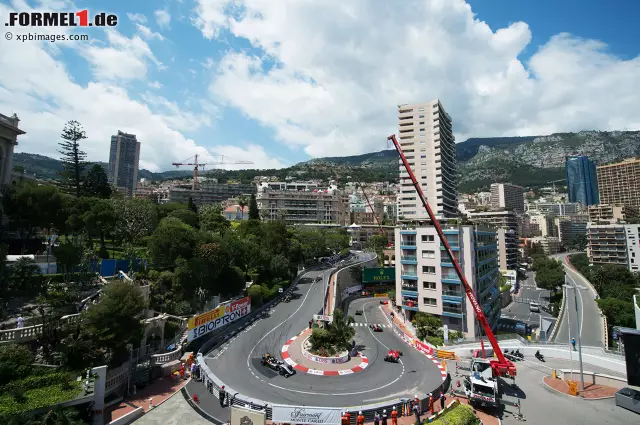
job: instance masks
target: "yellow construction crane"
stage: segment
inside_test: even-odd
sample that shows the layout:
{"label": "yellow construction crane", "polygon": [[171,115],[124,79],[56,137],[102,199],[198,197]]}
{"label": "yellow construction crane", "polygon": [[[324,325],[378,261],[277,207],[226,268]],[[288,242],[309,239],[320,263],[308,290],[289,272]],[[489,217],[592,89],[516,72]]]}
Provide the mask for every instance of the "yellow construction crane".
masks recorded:
{"label": "yellow construction crane", "polygon": [[[205,163],[198,163],[198,154],[197,154],[180,162],[174,162],[171,164],[177,167],[182,166],[193,166],[193,176],[192,189],[197,191],[198,187],[198,182],[199,168],[202,167],[203,168],[208,165],[236,164],[254,164],[250,161],[236,160],[227,156],[221,155],[220,157],[220,161],[216,161]],[[188,162],[192,160],[193,158],[193,162]],[[232,161],[228,161],[229,158]]]}

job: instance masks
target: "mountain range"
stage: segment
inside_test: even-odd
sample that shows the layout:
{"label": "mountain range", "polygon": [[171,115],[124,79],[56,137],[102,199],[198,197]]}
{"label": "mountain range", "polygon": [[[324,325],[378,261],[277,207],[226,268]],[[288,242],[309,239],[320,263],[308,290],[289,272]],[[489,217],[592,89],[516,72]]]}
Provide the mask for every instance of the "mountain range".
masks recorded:
{"label": "mountain range", "polygon": [[[488,188],[492,182],[510,182],[529,187],[538,187],[564,178],[564,162],[567,155],[581,154],[588,156],[599,164],[615,162],[629,157],[640,156],[640,131],[583,131],[575,133],[556,133],[544,136],[477,138],[471,138],[456,145],[459,191],[467,192]],[[340,181],[352,180],[364,182],[398,180],[398,158],[394,149],[352,156],[317,158],[287,168],[276,170],[223,170],[217,169],[205,172],[223,181],[250,182],[257,176],[273,176],[278,179],[336,179]],[[63,166],[59,160],[36,154],[24,153],[14,153],[14,168],[44,179],[56,179]],[[192,170],[176,170],[154,173],[144,169],[139,171],[139,177],[154,181],[191,176]],[[98,163],[106,169],[106,163]]]}

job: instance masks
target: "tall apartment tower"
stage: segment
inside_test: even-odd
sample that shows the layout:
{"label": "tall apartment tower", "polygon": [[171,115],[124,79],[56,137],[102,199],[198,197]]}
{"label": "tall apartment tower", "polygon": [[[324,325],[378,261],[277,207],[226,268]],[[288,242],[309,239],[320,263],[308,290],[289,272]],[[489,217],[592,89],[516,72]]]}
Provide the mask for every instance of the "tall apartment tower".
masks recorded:
{"label": "tall apartment tower", "polygon": [[523,187],[507,183],[493,183],[491,186],[491,207],[494,209],[505,209],[515,211],[523,214],[525,210],[524,205],[524,189]]}
{"label": "tall apartment tower", "polygon": [[[398,105],[399,133],[399,142],[412,169],[435,215],[439,218],[451,218],[457,215],[457,176],[455,139],[452,132],[452,120],[437,99],[424,104]],[[398,218],[408,221],[428,220],[428,216],[419,199],[406,170],[400,161],[400,189],[398,195]]]}
{"label": "tall apartment tower", "polygon": [[601,203],[605,204],[620,205],[627,207],[640,207],[640,158],[630,158],[621,162],[597,167],[597,179],[601,195]]}
{"label": "tall apartment tower", "polygon": [[112,136],[110,149],[108,177],[109,183],[115,186],[120,190],[124,191],[127,196],[132,196],[135,191],[138,178],[140,145],[135,135],[122,132],[119,129],[117,135]]}
{"label": "tall apartment tower", "polygon": [[598,182],[596,172],[596,166],[594,162],[590,161],[587,156],[580,155],[578,156],[567,156],[565,167],[568,191],[569,202],[577,202],[587,206],[600,204],[598,188]]}

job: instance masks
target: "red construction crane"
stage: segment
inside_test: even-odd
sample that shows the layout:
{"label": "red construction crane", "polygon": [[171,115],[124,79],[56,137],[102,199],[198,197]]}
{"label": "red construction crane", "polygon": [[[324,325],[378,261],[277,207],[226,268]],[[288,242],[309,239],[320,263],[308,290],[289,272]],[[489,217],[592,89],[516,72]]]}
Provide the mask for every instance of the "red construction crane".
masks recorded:
{"label": "red construction crane", "polygon": [[[382,225],[367,195],[363,184],[361,183],[356,183],[356,189],[358,185],[360,187],[368,205],[371,210],[374,217],[378,225],[381,235],[388,239],[388,235],[387,234],[382,227]],[[390,242],[388,240],[388,247],[392,246]]]}
{"label": "red construction crane", "polygon": [[[198,154],[195,155],[186,159],[181,162],[175,162],[171,164],[177,167],[182,166],[193,166],[193,179],[192,186],[193,190],[198,190],[198,177],[199,167],[204,167],[208,165],[235,164],[253,164],[253,161],[232,160],[234,161],[225,161],[225,156],[220,156],[220,161],[216,161],[207,163],[198,163]],[[193,159],[195,160],[192,162],[187,162]],[[229,159],[233,158],[227,157]]]}
{"label": "red construction crane", "polygon": [[409,164],[395,135],[387,137],[394,145],[426,211],[438,234],[440,241],[444,246],[447,253],[459,279],[464,286],[466,295],[474,310],[477,319],[483,328],[486,335],[490,342],[496,356],[498,360],[490,360],[491,368],[494,376],[505,376],[516,377],[516,369],[514,363],[506,359],[492,331],[488,321],[480,305],[472,288],[467,281],[458,261],[454,255],[450,245],[423,192]]}

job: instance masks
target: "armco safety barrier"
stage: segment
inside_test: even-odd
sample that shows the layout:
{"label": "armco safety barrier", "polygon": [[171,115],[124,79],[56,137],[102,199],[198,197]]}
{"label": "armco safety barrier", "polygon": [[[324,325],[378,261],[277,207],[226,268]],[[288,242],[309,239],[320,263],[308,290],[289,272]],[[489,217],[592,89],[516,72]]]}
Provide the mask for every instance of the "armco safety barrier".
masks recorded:
{"label": "armco safety barrier", "polygon": [[[301,275],[298,275],[284,294],[261,308],[251,313],[243,322],[239,322],[236,326],[229,327],[225,336],[219,335],[215,338],[211,338],[202,345],[197,355],[197,361],[200,366],[203,384],[211,394],[218,397],[220,387],[224,385],[228,395],[230,405],[252,409],[266,412],[267,419],[271,419],[271,408],[268,402],[244,396],[233,390],[228,384],[223,384],[204,361],[204,355],[223,343],[255,321],[264,309],[269,308],[295,287]],[[410,415],[410,402],[406,399],[395,399],[387,402],[358,406],[343,406],[344,410],[354,411],[362,411],[367,422],[372,422],[375,411],[386,409],[390,411],[394,405],[399,407],[403,411]],[[431,391],[436,398],[440,393],[448,390],[451,378],[447,376],[446,380]],[[427,408],[428,400],[424,398],[421,402],[421,409],[423,412]],[[352,419],[355,421],[355,414]]]}
{"label": "armco safety barrier", "polygon": [[455,360],[455,356],[456,357],[454,352],[442,350],[436,350],[435,353],[436,357],[443,359],[454,360]]}

